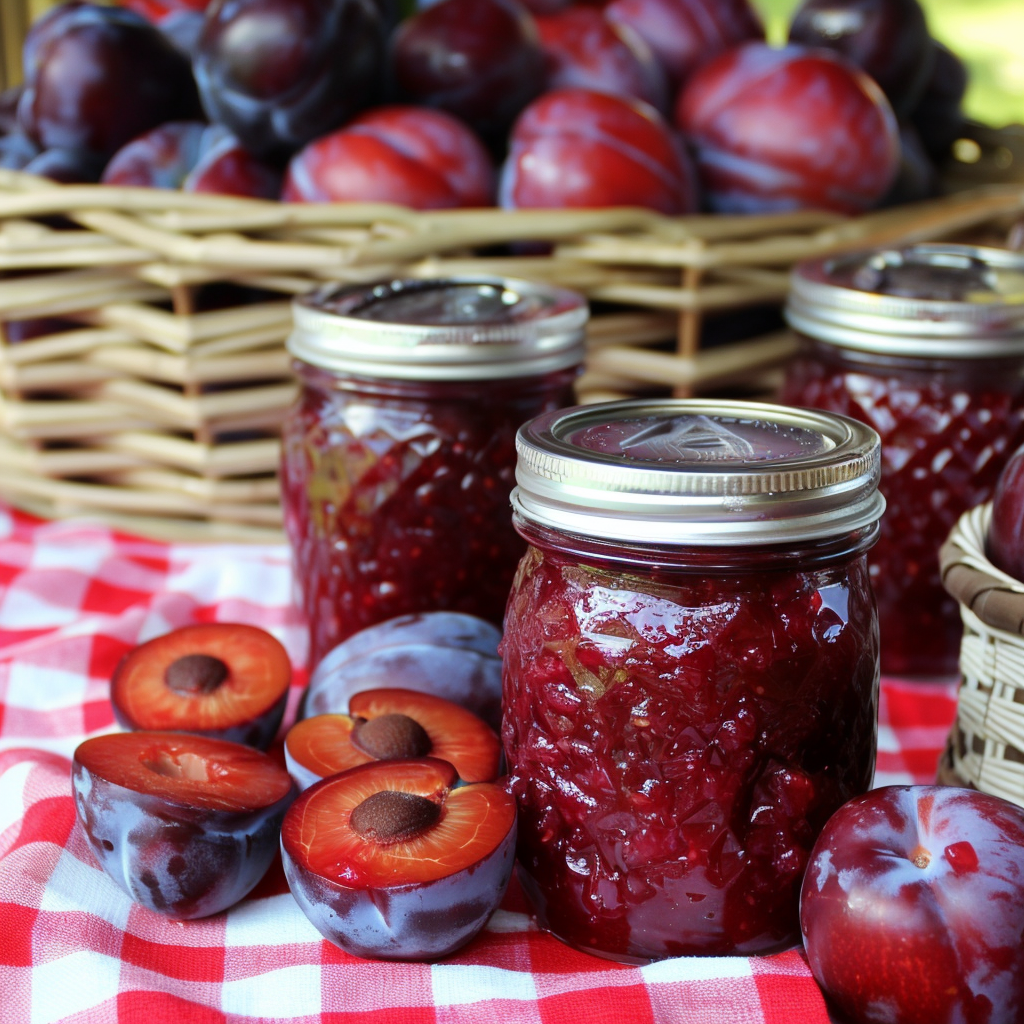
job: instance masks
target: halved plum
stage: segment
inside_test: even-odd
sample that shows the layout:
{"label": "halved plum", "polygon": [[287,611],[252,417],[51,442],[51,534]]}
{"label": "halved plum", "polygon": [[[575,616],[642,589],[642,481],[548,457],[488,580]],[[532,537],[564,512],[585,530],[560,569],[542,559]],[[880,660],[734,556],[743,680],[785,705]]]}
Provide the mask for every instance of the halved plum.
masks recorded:
{"label": "halved plum", "polygon": [[332,649],[314,669],[303,702],[303,715],[349,713],[349,702],[355,693],[382,687],[396,687],[428,693],[459,705],[479,716],[496,731],[500,727],[501,703],[501,663],[497,648],[502,633],[490,623],[466,613],[440,611],[401,616],[363,629]]}
{"label": "halved plum", "polygon": [[234,623],[208,623],[183,627],[136,647],[121,660],[111,679],[111,699],[117,721],[126,729],[156,729],[195,733],[266,749],[272,742],[283,717],[292,668],[286,650],[274,636],[256,626]]}
{"label": "halved plum", "polygon": [[449,955],[476,936],[501,901],[510,880],[514,859],[516,816],[514,800],[499,783],[481,783],[455,788],[456,771],[449,763],[433,758],[374,761],[321,781],[303,793],[286,814],[281,833],[282,860],[289,887],[306,916],[326,938],[356,956],[392,959],[427,960]]}
{"label": "halved plum", "polygon": [[176,919],[192,919],[216,914],[239,901],[259,882],[273,858],[282,820],[297,791],[286,771],[268,755],[241,744],[183,733],[141,731],[103,735],[82,742],[74,752],[72,782],[79,821],[102,868],[135,902]]}
{"label": "halved plum", "polygon": [[302,720],[292,727],[285,740],[285,754],[289,772],[302,790],[327,777],[369,761],[385,759],[420,758],[429,755],[452,763],[463,783],[493,782],[499,774],[501,751],[498,735],[478,717],[458,705],[430,694],[397,688],[382,688],[356,693],[349,702],[349,714],[323,714]]}

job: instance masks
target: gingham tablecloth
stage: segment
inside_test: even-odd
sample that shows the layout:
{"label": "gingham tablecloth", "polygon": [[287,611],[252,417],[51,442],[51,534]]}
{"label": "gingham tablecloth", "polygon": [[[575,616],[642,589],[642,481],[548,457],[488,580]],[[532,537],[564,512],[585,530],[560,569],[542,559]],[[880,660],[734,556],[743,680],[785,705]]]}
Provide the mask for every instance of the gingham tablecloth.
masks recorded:
{"label": "gingham tablecloth", "polygon": [[[414,1024],[466,1022],[608,1024],[826,1024],[829,1016],[800,949],[762,958],[680,958],[642,967],[622,967],[573,951],[537,930],[515,884],[481,936],[457,955],[435,965],[360,961],[323,940],[302,915],[286,887],[278,862],[247,900],[225,913],[197,922],[175,923],[134,904],[99,870],[76,822],[69,780],[70,756],[82,738],[115,728],[107,690],[112,667],[131,645],[197,620],[244,621],[266,628],[284,643],[297,667],[305,661],[304,629],[293,604],[287,547],[165,544],[121,535],[83,521],[43,523],[0,506],[0,1023],[125,1021],[152,1024],[262,1021]],[[954,687],[884,681],[877,783],[930,781],[956,705]],[[287,725],[306,675],[296,672]]]}

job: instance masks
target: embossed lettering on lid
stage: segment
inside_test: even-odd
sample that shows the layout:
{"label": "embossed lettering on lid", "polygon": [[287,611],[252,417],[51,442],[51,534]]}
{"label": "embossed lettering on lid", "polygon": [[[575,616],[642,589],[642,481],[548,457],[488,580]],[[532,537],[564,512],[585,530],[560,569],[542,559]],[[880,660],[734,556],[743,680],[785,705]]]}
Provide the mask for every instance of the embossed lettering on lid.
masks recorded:
{"label": "embossed lettering on lid", "polygon": [[885,504],[877,490],[880,468],[880,441],[874,430],[852,419],[818,411],[739,401],[666,399],[587,406],[547,413],[522,426],[517,437],[517,484],[511,500],[517,513],[530,522],[576,534],[631,542],[697,545],[736,545],[822,538],[875,526]]}

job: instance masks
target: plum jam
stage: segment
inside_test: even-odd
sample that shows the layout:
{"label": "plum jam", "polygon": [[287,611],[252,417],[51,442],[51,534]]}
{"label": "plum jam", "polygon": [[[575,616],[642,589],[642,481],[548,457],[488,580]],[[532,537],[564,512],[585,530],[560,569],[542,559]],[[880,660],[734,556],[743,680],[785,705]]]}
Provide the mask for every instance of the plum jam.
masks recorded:
{"label": "plum jam", "polygon": [[962,512],[991,498],[999,473],[1024,436],[1024,260],[1008,252],[950,245],[922,245],[899,251],[885,251],[810,262],[796,268],[786,315],[801,337],[802,350],[791,364],[780,397],[783,402],[841,413],[871,425],[882,438],[882,490],[888,503],[878,542],[870,554],[870,571],[881,623],[881,665],[883,673],[907,677],[942,677],[956,674],[961,630],[958,605],[942,587],[938,551]]}
{"label": "plum jam", "polygon": [[311,640],[310,665],[315,665],[331,648],[364,627],[407,613],[438,610],[466,611],[500,624],[515,568],[526,546],[509,523],[508,496],[514,482],[516,430],[530,417],[571,403],[573,384],[580,363],[587,310],[585,300],[575,293],[519,282],[483,278],[436,281],[396,281],[370,287],[325,289],[297,302],[289,346],[302,387],[283,424],[281,481],[286,527]]}
{"label": "plum jam", "polygon": [[675,955],[767,952],[799,941],[798,892],[810,849],[831,813],[871,783],[876,746],[878,624],[865,561],[884,504],[878,493],[878,436],[860,423],[830,414],[734,401],[666,400],[582,407],[541,416],[521,429],[513,519],[529,545],[516,576],[505,617],[503,743],[519,814],[519,873],[542,926],[578,949],[635,964]]}

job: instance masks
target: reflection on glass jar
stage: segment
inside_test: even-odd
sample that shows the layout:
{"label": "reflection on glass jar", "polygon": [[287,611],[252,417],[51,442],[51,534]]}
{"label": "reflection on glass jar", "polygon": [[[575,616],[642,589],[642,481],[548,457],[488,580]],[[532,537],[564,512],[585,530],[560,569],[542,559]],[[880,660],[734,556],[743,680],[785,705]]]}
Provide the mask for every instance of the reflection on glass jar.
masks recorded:
{"label": "reflection on glass jar", "polygon": [[872,426],[882,436],[882,491],[888,503],[878,543],[869,557],[881,623],[881,666],[888,675],[939,677],[956,674],[961,628],[958,606],[941,585],[938,551],[962,512],[990,499],[1000,471],[1024,435],[1024,261],[1004,251],[932,245],[810,262],[796,269],[786,315],[801,336],[802,349],[788,370],[781,401],[846,414]]}
{"label": "reflection on glass jar", "polygon": [[870,785],[875,756],[878,668],[877,622],[864,554],[878,532],[878,436],[843,418],[738,402],[666,401],[620,403],[544,415],[520,431],[516,526],[531,545],[518,570],[505,620],[503,741],[520,813],[519,872],[542,925],[577,948],[629,963],[685,954],[759,953],[798,941],[797,896],[809,850],[831,812]]}
{"label": "reflection on glass jar", "polygon": [[513,483],[516,429],[535,414],[569,404],[582,349],[586,305],[577,294],[516,282],[475,279],[471,281],[391,282],[368,289],[328,289],[296,304],[296,328],[289,342],[302,388],[283,426],[281,482],[286,526],[311,638],[310,665],[353,632],[398,615],[426,610],[460,610],[500,623],[509,587],[524,545],[509,523],[508,495]]}

